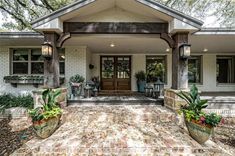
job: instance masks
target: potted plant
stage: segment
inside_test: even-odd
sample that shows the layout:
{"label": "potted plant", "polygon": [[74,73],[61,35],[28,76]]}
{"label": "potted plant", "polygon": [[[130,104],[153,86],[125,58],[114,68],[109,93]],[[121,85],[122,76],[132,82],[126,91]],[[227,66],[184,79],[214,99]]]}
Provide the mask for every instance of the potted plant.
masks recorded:
{"label": "potted plant", "polygon": [[42,96],[42,106],[34,109],[29,110],[28,113],[32,120],[33,126],[33,128],[36,133],[38,137],[42,138],[46,138],[53,134],[56,129],[57,129],[62,113],[62,109],[59,107],[57,101],[56,103],[56,98],[61,94],[60,90],[53,91],[52,89],[47,89],[43,91]]}
{"label": "potted plant", "polygon": [[183,113],[185,121],[185,123],[191,137],[201,144],[205,143],[209,138],[211,136],[212,132],[216,126],[220,123],[222,118],[221,116],[214,113],[213,113],[208,114],[201,110],[207,107],[207,100],[201,100],[199,95],[198,88],[194,84],[191,88],[189,93],[187,92],[180,91],[177,95],[181,98],[186,102],[186,105],[182,106],[179,112],[180,114]]}
{"label": "potted plant", "polygon": [[144,71],[140,71],[136,73],[135,72],[135,76],[137,80],[137,84],[138,92],[145,92],[145,88],[144,90],[146,83],[146,75]]}
{"label": "potted plant", "polygon": [[74,97],[78,94],[81,94],[82,88],[82,83],[84,82],[85,78],[82,76],[78,74],[75,75],[70,78],[70,84],[72,93]]}

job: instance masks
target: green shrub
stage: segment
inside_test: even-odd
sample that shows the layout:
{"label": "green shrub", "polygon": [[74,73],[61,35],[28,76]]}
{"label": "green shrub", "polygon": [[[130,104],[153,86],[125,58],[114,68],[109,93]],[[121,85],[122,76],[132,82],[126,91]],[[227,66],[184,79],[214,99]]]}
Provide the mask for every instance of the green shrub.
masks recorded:
{"label": "green shrub", "polygon": [[34,105],[33,103],[33,99],[31,95],[17,96],[15,96],[11,94],[4,94],[0,96],[0,112],[2,112],[6,109],[14,107],[22,107],[30,109],[32,109]]}
{"label": "green shrub", "polygon": [[145,81],[146,79],[146,73],[143,71],[139,71],[135,73],[135,78],[136,76],[137,81]]}

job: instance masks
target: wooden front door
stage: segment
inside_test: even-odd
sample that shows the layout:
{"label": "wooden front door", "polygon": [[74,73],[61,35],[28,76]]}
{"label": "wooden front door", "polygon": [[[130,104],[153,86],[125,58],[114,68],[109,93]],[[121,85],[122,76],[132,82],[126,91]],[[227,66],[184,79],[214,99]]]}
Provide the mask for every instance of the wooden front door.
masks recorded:
{"label": "wooden front door", "polygon": [[131,56],[101,56],[101,80],[101,89],[104,90],[131,90]]}

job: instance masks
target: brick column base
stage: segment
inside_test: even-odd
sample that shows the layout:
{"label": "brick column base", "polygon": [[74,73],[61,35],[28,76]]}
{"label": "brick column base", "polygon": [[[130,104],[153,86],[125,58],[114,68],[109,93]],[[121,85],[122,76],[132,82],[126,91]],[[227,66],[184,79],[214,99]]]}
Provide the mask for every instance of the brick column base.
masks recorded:
{"label": "brick column base", "polygon": [[165,89],[164,92],[164,105],[168,108],[174,111],[176,111],[180,109],[181,105],[185,105],[187,103],[184,101],[180,98],[177,96],[179,95],[175,94],[180,92],[180,90],[169,89]]}

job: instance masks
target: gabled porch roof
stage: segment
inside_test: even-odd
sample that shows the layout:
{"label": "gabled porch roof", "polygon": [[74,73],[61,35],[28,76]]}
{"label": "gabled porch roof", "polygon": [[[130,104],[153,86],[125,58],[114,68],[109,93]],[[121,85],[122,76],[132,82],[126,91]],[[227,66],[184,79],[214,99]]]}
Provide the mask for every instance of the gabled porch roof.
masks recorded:
{"label": "gabled porch roof", "polygon": [[[80,15],[85,15],[94,13],[98,12],[114,7],[119,7],[125,10],[135,13],[141,13],[145,12],[145,14],[153,17],[158,18],[168,23],[169,23],[169,31],[174,33],[174,30],[183,29],[190,29],[196,31],[200,29],[203,24],[203,22],[197,19],[190,16],[184,14],[176,10],[169,7],[165,6],[160,3],[153,0],[79,0],[79,1],[64,7],[48,15],[42,17],[36,20],[32,23],[34,29],[40,31],[49,30],[59,32],[63,32],[63,22],[70,19]],[[142,9],[140,12],[137,8]]]}

